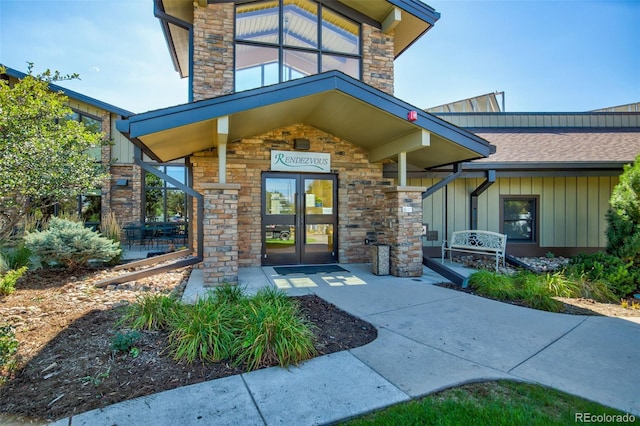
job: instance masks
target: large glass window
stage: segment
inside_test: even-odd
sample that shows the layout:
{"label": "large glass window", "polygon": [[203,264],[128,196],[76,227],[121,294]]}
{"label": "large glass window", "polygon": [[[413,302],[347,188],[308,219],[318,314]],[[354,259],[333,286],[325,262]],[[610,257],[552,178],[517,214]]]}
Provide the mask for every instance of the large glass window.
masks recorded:
{"label": "large glass window", "polygon": [[[187,197],[185,193],[170,183],[160,178],[149,172],[145,172],[145,222],[155,223],[162,222],[182,222],[186,221],[187,211]],[[183,166],[164,165],[155,167],[164,173],[182,183],[186,183],[186,168]]]}
{"label": "large glass window", "polygon": [[502,204],[501,218],[502,216],[501,232],[507,235],[508,241],[515,242],[536,242],[538,207],[538,198],[533,196],[501,196]]}
{"label": "large glass window", "polygon": [[313,0],[269,0],[244,3],[236,6],[235,35],[236,44],[235,83],[236,91],[251,89],[331,70],[339,70],[355,78],[360,79],[361,61],[360,24]]}

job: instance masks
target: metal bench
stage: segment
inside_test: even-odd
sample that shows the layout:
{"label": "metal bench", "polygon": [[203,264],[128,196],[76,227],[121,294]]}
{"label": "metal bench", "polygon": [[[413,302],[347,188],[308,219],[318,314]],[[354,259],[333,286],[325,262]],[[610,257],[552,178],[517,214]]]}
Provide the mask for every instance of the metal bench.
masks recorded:
{"label": "metal bench", "polygon": [[450,260],[452,251],[484,255],[495,256],[496,262],[496,272],[500,263],[505,267],[505,256],[507,236],[496,232],[476,230],[453,231],[450,241],[444,240],[442,244],[442,261],[444,264],[445,252],[449,250],[449,256]]}

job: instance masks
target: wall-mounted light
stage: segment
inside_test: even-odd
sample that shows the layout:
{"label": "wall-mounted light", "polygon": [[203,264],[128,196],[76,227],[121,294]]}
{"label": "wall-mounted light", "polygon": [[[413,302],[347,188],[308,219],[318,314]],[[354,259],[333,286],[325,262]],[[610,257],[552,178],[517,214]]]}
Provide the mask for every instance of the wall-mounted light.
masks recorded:
{"label": "wall-mounted light", "polygon": [[116,186],[128,186],[128,179],[117,179],[116,182]]}
{"label": "wall-mounted light", "polygon": [[299,150],[309,150],[310,148],[310,141],[307,139],[295,138],[294,141],[294,149]]}

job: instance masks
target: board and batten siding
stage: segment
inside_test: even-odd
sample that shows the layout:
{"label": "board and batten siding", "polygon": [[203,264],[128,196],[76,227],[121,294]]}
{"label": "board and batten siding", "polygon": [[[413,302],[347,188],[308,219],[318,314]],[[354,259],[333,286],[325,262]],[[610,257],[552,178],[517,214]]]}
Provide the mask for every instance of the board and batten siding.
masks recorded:
{"label": "board and batten siding", "polygon": [[116,129],[116,120],[114,119],[111,123],[111,134],[113,143],[111,153],[114,162],[118,164],[130,164],[134,162],[134,156],[135,148],[133,144],[123,135]]}
{"label": "board and batten siding", "polygon": [[[613,189],[618,182],[618,176],[610,177],[536,177],[500,178],[478,197],[478,229],[500,232],[500,197],[506,195],[535,195],[539,196],[538,217],[540,247],[585,247],[602,248],[606,246],[606,213],[609,207],[609,199]],[[469,229],[470,205],[470,194],[486,179],[480,178],[459,178],[423,201],[423,223],[428,224],[429,231],[438,231],[438,241],[424,241],[425,247],[439,247],[443,239],[447,239],[453,231]],[[430,187],[441,179],[435,178],[409,179],[408,185]]]}

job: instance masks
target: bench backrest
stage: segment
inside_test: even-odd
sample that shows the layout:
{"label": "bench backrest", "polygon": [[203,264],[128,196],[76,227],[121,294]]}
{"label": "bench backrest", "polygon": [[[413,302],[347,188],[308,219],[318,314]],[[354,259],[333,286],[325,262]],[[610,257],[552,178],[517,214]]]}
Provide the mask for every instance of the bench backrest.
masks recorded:
{"label": "bench backrest", "polygon": [[507,237],[506,235],[490,231],[470,230],[453,232],[450,244],[450,247],[469,248],[477,248],[475,249],[497,252],[505,252]]}

